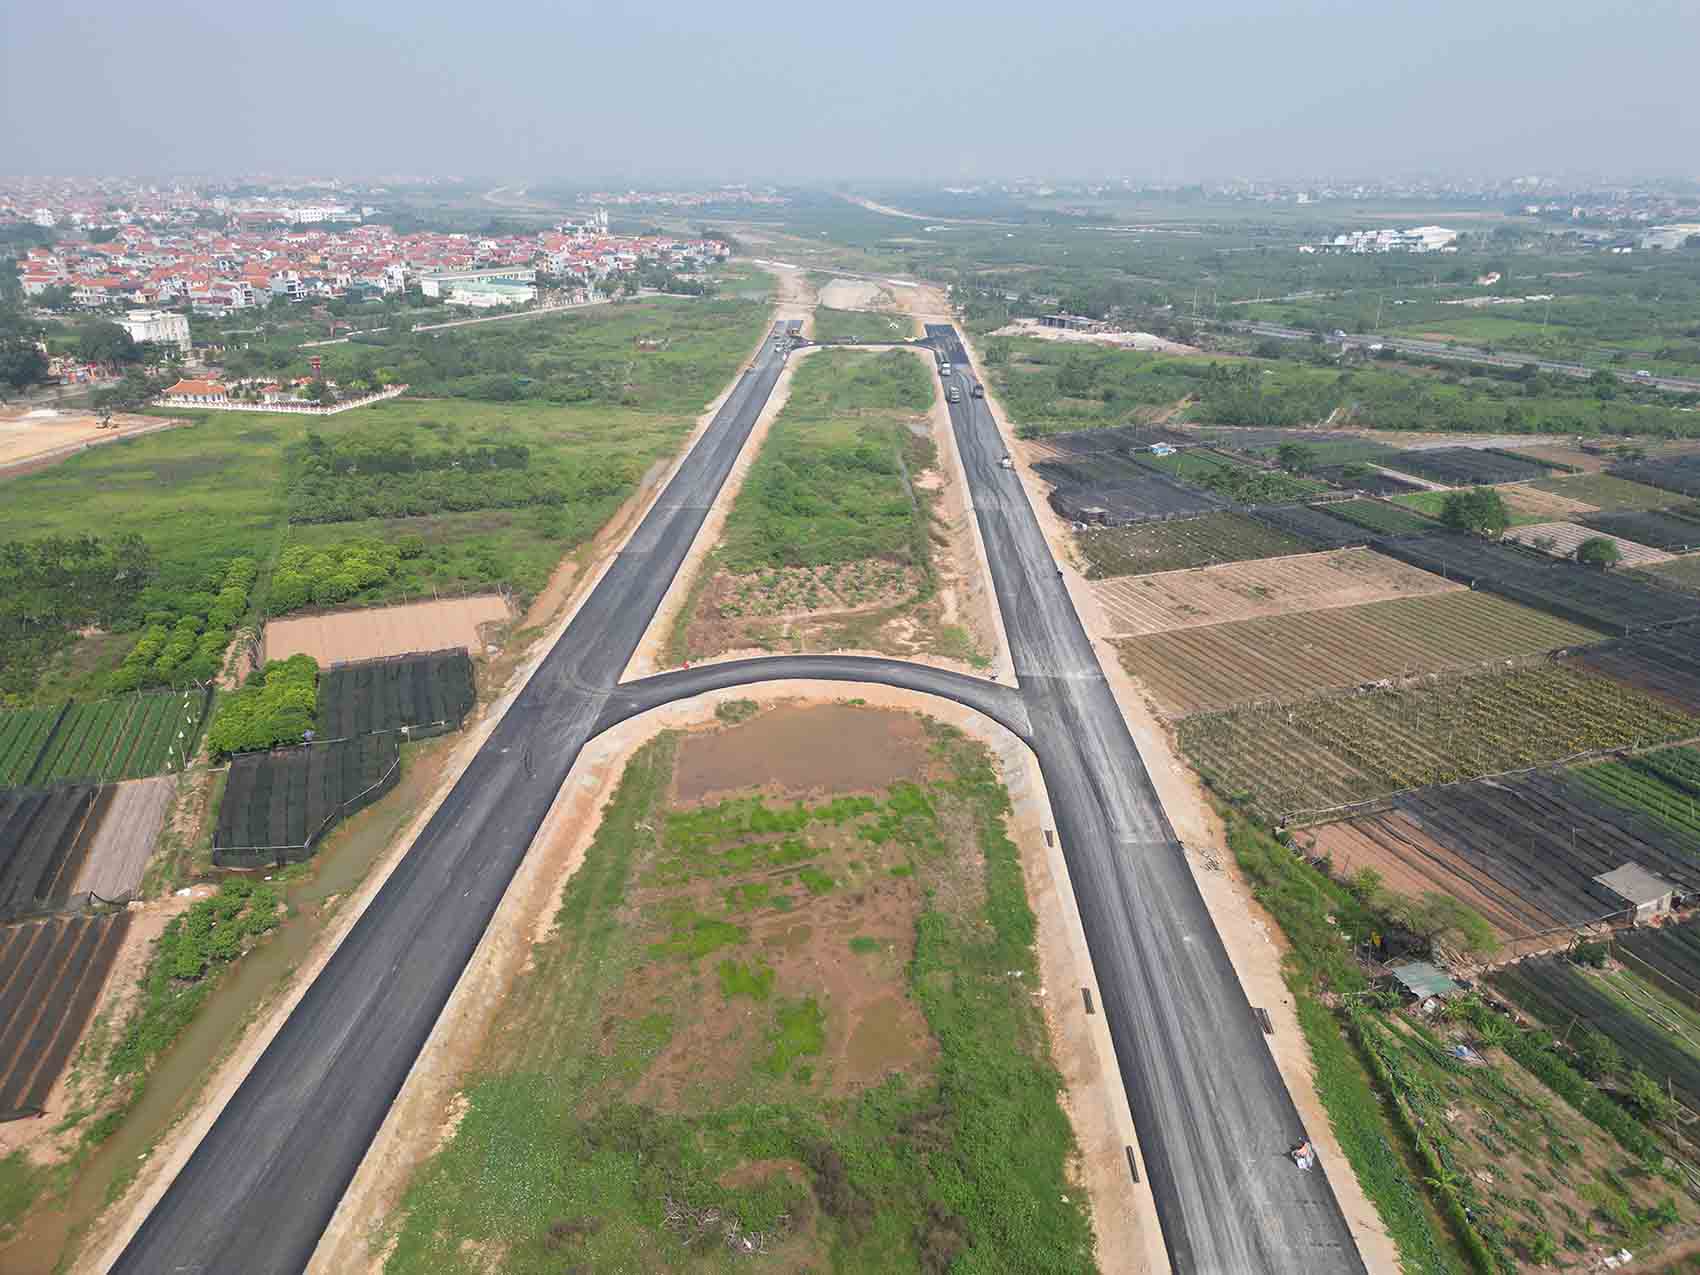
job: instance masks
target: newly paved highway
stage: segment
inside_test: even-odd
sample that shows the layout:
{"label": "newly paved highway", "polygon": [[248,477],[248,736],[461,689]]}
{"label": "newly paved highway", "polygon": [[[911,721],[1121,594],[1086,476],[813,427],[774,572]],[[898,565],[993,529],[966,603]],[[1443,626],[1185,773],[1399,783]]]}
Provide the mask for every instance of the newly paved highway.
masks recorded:
{"label": "newly paved highway", "polygon": [[1000,467],[1003,443],[984,401],[972,397],[973,377],[953,327],[929,324],[928,335],[951,365],[961,401],[951,407],[952,423],[1007,631],[1014,667],[1052,807],[1171,1263],[1179,1272],[1360,1272],[1365,1270],[1324,1172],[1299,1172],[1286,1154],[1305,1133],[1079,618],[1016,473]]}
{"label": "newly paved highway", "polygon": [[961,701],[995,718],[1035,747],[1047,784],[1172,1264],[1181,1272],[1362,1272],[1362,1267],[1324,1173],[1300,1173],[1284,1154],[1304,1133],[1015,474],[997,466],[1003,450],[989,413],[975,399],[953,328],[929,327],[929,338],[955,362],[962,401],[950,412],[1013,651],[1019,689],[898,661],[786,656],[683,670],[615,687],[772,389],[785,355],[769,343],[411,849],[298,1006],[118,1261],[118,1272],[293,1272],[302,1270],[581,747],[594,733],[651,707],[706,690],[776,678],[817,677],[895,684]]}

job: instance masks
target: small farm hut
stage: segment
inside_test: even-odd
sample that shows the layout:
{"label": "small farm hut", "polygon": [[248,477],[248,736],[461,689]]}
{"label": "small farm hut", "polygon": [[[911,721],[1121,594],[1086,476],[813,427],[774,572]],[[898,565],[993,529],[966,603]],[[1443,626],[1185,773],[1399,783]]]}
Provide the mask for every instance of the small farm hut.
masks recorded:
{"label": "small farm hut", "polygon": [[1597,875],[1592,879],[1622,899],[1627,907],[1633,907],[1637,925],[1668,913],[1672,906],[1676,888],[1672,883],[1632,861],[1608,872]]}
{"label": "small farm hut", "polygon": [[1462,987],[1443,971],[1429,962],[1413,961],[1387,968],[1390,978],[1408,1000],[1417,1004],[1427,1012],[1431,1011],[1438,1002],[1463,991]]}

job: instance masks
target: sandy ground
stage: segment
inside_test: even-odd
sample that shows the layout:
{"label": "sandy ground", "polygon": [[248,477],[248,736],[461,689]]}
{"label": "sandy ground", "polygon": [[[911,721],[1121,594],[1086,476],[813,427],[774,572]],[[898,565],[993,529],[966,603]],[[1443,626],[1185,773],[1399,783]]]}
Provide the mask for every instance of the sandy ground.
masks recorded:
{"label": "sandy ground", "polygon": [[1061,342],[1109,345],[1118,348],[1183,355],[1201,353],[1197,347],[1165,339],[1149,333],[1113,330],[1098,332],[1077,332],[1042,325],[1037,319],[1019,318],[990,335],[997,336],[1021,336]]}
{"label": "sandy ground", "polygon": [[[943,397],[935,395],[930,415],[934,440],[945,471],[938,509],[947,526],[950,543],[937,564],[945,624],[960,623],[973,635],[977,648],[993,660],[988,670],[1008,682],[1013,670],[1000,616],[991,593],[989,572],[977,525],[965,501],[967,486]],[[814,351],[806,349],[792,355],[727,480],[624,675],[623,680],[634,680],[663,670],[669,663],[665,649],[683,608],[691,601],[693,586],[707,556],[720,541],[727,517],[772,425],[788,400],[790,383],[800,361]],[[910,657],[917,662],[979,673],[959,661],[922,654]],[[754,648],[725,652],[701,663],[719,662],[771,654]],[[856,650],[837,653],[879,655],[885,652]],[[931,374],[931,357],[924,351],[914,353],[926,361]]]}
{"label": "sandy ground", "polygon": [[56,463],[88,447],[124,438],[187,425],[188,421],[127,414],[113,415],[109,429],[101,429],[97,418],[90,414],[39,408],[0,413],[0,476],[13,476]]}
{"label": "sandy ground", "polygon": [[269,621],[263,634],[264,660],[281,660],[298,653],[310,654],[320,665],[464,646],[475,655],[484,653],[485,642],[480,631],[483,625],[504,623],[511,617],[506,599],[495,593],[474,596],[345,611]]}
{"label": "sandy ground", "polygon": [[893,298],[877,284],[863,280],[843,278],[835,278],[819,290],[818,304],[831,309],[850,310],[867,310],[888,308]]}
{"label": "sandy ground", "polygon": [[[562,633],[631,534],[630,530],[580,575],[571,600],[548,630],[516,661],[498,699],[470,723],[445,765],[433,794],[406,829],[367,874],[359,889],[336,910],[314,949],[294,971],[287,985],[250,1024],[241,1040],[209,1075],[195,1106],[161,1140],[123,1197],[106,1210],[81,1248],[84,1255],[97,1255],[79,1264],[79,1269],[108,1270],[296,1005],[380,889]],[[669,478],[703,433],[736,384],[735,378],[705,409],[668,469]],[[666,483],[656,483],[643,509],[645,513]],[[749,351],[752,358],[759,349],[759,343]]]}
{"label": "sandy ground", "polygon": [[[1057,517],[1040,493],[1043,485],[1024,464],[1018,467],[1028,498],[1051,545],[1086,630],[1093,639],[1101,665],[1165,809],[1187,851],[1188,862],[1251,1005],[1267,1009],[1276,1031],[1267,1039],[1280,1072],[1314,1143],[1368,1269],[1379,1273],[1399,1270],[1396,1249],[1348,1163],[1317,1095],[1310,1058],[1280,971],[1285,942],[1271,916],[1253,899],[1226,846],[1225,832],[1195,773],[1181,759],[1172,736],[1147,703],[1145,694],[1123,669],[1090,583],[1071,563],[1072,536],[1068,524]],[[1012,452],[1014,433],[971,344],[967,348],[978,377],[987,387],[987,405]],[[1103,1057],[1111,1059],[1106,1038]]]}
{"label": "sandy ground", "polygon": [[546,938],[562,890],[594,836],[601,810],[632,753],[660,730],[712,723],[715,706],[730,699],[824,704],[849,696],[870,706],[921,710],[989,744],[1013,799],[1012,834],[1021,846],[1029,896],[1039,920],[1041,990],[1055,1058],[1067,1086],[1065,1100],[1081,1149],[1078,1178],[1092,1202],[1101,1270],[1152,1272],[1168,1270],[1148,1187],[1130,1182],[1125,1148],[1134,1142],[1124,1094],[1103,1060],[1112,1057],[1103,1017],[1085,1014],[1080,988],[1096,990],[1059,849],[1047,848],[1043,830],[1054,827],[1037,764],[1024,745],[986,719],[952,702],[886,687],[799,681],[730,689],[675,703],[623,724],[587,745],[360,1170],[309,1267],[310,1275],[381,1268],[386,1219],[399,1204],[413,1170],[438,1146],[457,1109],[456,1094],[509,986],[526,969],[531,945]]}
{"label": "sandy ground", "polygon": [[1598,506],[1527,486],[1507,486],[1497,489],[1511,513],[1536,515],[1551,519],[1564,519],[1574,516],[1598,512]]}
{"label": "sandy ground", "polygon": [[106,899],[117,899],[137,891],[176,791],[175,781],[165,776],[119,783],[111,805],[105,814],[72,887],[72,895],[91,891]]}
{"label": "sandy ground", "polygon": [[1307,612],[1459,590],[1465,587],[1366,549],[1346,549],[1097,581],[1091,587],[1109,632],[1125,637],[1298,612]]}

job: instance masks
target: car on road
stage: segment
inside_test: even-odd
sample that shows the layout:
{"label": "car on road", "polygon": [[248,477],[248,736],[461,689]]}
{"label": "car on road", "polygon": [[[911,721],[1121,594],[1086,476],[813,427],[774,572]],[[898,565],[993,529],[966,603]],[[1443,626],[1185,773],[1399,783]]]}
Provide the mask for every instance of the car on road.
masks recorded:
{"label": "car on road", "polygon": [[949,377],[952,373],[952,365],[947,361],[942,361],[939,367],[939,373],[941,377]]}
{"label": "car on road", "polygon": [[955,387],[951,387],[948,391],[947,396],[949,402],[955,404],[961,402],[961,392],[959,388]]}
{"label": "car on road", "polygon": [[1652,373],[1646,369],[1637,369],[1634,373],[1635,378],[1640,379],[1652,379]]}
{"label": "car on road", "polygon": [[972,390],[972,397],[983,399],[985,395],[983,385],[979,383],[974,383]]}

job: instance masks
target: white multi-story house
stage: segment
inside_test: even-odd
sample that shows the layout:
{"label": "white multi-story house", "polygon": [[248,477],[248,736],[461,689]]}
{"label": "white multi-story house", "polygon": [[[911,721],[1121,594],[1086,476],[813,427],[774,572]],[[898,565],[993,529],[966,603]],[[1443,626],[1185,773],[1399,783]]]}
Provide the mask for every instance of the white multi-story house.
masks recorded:
{"label": "white multi-story house", "polygon": [[151,342],[159,346],[174,345],[186,358],[191,350],[190,328],[186,316],[154,309],[130,310],[119,322],[136,342]]}

